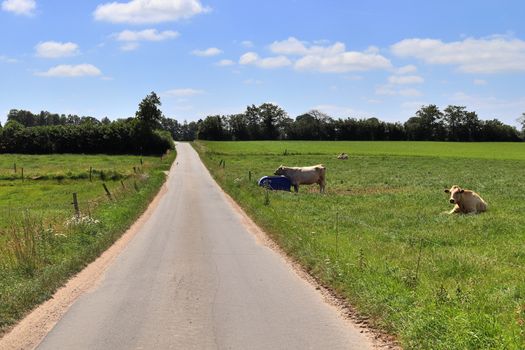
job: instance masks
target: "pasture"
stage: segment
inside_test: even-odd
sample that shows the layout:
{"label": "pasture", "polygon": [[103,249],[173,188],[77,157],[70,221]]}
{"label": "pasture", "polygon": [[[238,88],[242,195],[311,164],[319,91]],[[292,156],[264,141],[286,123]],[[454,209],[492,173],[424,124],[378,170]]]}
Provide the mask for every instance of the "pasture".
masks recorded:
{"label": "pasture", "polygon": [[[73,274],[95,258],[117,239],[147,206],[164,181],[165,177],[164,171],[168,170],[175,156],[174,151],[163,158],[157,157],[90,155],[0,155],[0,334],[34,306],[45,300]],[[77,193],[79,212],[78,217],[73,206],[73,193]],[[103,184],[107,186],[111,199],[106,192]]]}
{"label": "pasture", "polygon": [[[515,143],[370,142],[277,142],[196,142],[194,146],[218,182],[280,245],[283,249],[322,282],[347,299],[369,323],[395,335],[402,346],[407,349],[525,349],[525,183],[522,179],[525,171],[525,144]],[[323,163],[327,169],[326,195],[319,195],[317,186],[301,186],[298,194],[283,192],[269,192],[266,199],[265,190],[256,185],[257,179],[265,175],[271,175],[279,165],[303,166]],[[489,210],[481,215],[446,215],[452,206],[443,190],[454,184],[476,191],[488,202]],[[349,154],[349,161],[336,160],[336,155],[342,152]]]}

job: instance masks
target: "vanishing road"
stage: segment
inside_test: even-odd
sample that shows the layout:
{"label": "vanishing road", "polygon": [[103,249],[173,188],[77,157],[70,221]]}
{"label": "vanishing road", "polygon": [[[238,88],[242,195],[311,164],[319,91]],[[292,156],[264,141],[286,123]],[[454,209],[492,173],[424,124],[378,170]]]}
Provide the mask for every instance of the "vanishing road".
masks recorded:
{"label": "vanishing road", "polygon": [[186,143],[177,144],[178,156],[167,181],[167,189],[155,210],[128,245],[114,261],[96,287],[79,297],[62,318],[40,344],[39,349],[312,349],[366,349],[371,347],[370,341],[340,316],[335,308],[325,303],[319,292],[311,285],[299,277],[280,255],[263,244],[244,226],[242,217],[231,205],[207,171],[194,150]]}

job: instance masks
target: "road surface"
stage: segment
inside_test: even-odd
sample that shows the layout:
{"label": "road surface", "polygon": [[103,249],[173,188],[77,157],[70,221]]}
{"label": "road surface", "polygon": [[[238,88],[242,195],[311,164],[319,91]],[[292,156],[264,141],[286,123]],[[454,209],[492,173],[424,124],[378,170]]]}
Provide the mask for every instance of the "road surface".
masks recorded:
{"label": "road surface", "polygon": [[167,181],[167,190],[154,212],[129,244],[115,260],[96,287],[79,298],[39,345],[38,349],[320,349],[366,349],[371,347],[370,341],[340,316],[334,307],[325,303],[322,296],[312,285],[300,278],[278,253],[259,243],[255,236],[243,225],[241,216],[231,205],[209,174],[191,145],[177,144],[178,157]]}

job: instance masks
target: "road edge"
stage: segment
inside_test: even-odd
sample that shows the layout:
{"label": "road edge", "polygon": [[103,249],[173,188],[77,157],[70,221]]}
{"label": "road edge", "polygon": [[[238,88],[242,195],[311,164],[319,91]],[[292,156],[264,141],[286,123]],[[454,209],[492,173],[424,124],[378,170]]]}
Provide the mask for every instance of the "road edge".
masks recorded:
{"label": "road edge", "polygon": [[177,165],[176,158],[172,164],[164,182],[146,209],[116,241],[96,259],[75,275],[70,278],[67,283],[58,289],[51,298],[39,305],[30,312],[0,338],[0,349],[33,349],[37,347],[79,297],[97,286],[104,278],[105,273],[112,263],[127,246],[140,230],[150,217],[167,191],[167,180],[171,173],[171,169]]}

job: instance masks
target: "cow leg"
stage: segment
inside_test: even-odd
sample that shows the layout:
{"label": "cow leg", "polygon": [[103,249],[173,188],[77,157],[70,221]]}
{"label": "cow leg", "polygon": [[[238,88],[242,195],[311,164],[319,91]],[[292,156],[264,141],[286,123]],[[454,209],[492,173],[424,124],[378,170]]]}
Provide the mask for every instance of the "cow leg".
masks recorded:
{"label": "cow leg", "polygon": [[294,190],[297,194],[298,192],[298,188],[300,187],[296,184],[294,184],[293,186],[294,188]]}
{"label": "cow leg", "polygon": [[459,206],[459,205],[456,204],[453,209],[448,213],[451,214],[462,212],[461,211],[461,210]]}

